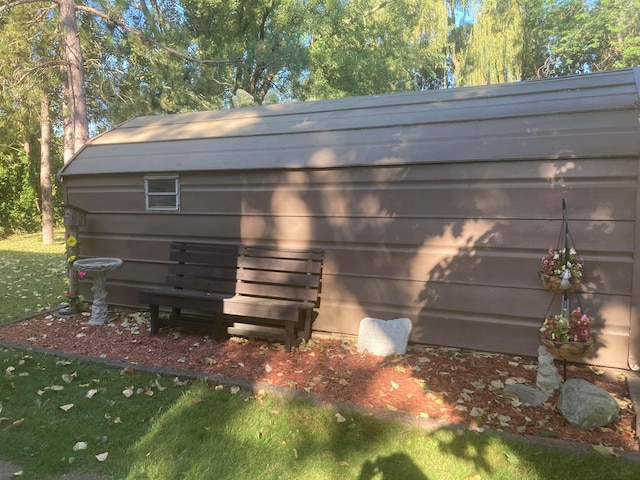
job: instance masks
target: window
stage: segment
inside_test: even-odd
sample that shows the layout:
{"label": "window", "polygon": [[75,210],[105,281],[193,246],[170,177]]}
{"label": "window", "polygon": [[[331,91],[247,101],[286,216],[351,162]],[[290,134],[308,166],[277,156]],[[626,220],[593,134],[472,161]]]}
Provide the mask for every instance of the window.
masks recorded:
{"label": "window", "polygon": [[168,210],[175,211],[179,210],[180,205],[179,184],[179,180],[177,176],[161,176],[156,177],[145,177],[145,186],[146,210]]}

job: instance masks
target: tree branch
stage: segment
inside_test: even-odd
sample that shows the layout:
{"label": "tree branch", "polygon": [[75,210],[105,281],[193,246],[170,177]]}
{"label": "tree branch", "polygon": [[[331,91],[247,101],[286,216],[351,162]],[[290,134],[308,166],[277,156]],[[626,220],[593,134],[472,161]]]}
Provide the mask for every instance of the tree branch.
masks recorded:
{"label": "tree branch", "polygon": [[[46,1],[47,0],[18,0],[11,2],[4,5],[0,5],[0,14],[17,6],[34,3],[42,3]],[[51,3],[58,3],[54,1],[55,2],[48,2]]]}
{"label": "tree branch", "polygon": [[[163,44],[126,25],[123,20],[117,19],[101,11],[85,5],[76,5],[76,9],[82,11],[92,14],[102,19],[111,24],[116,26],[146,42],[190,62],[201,64],[230,64],[238,62],[240,60],[222,59],[206,59],[204,60],[196,58],[174,49]],[[18,0],[21,1],[38,1],[36,0]]]}

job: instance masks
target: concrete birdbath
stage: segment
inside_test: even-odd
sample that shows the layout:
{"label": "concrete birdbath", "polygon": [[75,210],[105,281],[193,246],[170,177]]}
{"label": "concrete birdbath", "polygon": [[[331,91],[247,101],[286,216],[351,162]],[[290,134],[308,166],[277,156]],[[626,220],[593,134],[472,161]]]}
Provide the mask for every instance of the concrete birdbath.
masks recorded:
{"label": "concrete birdbath", "polygon": [[103,325],[107,319],[107,301],[106,303],[107,294],[105,286],[107,272],[120,268],[124,262],[120,259],[116,258],[86,258],[88,259],[77,260],[73,263],[73,267],[76,271],[91,273],[93,278],[93,282],[92,291],[94,295],[91,314],[90,325]]}

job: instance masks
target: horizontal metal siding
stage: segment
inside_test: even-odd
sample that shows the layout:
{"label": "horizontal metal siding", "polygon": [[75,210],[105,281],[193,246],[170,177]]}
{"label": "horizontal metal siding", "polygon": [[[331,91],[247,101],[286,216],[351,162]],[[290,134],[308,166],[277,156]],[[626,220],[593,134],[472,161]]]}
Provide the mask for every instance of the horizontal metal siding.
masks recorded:
{"label": "horizontal metal siding", "polygon": [[[413,341],[536,355],[537,344],[535,332],[554,296],[542,289],[536,275],[539,257],[557,242],[561,223],[561,198],[568,198],[572,235],[588,266],[582,305],[592,313],[602,344],[596,363],[625,367],[627,358],[635,216],[636,159],[623,159],[493,162],[279,172],[253,172],[198,175],[181,172],[182,210],[178,213],[146,213],[142,194],[142,175],[131,175],[115,178],[77,177],[66,179],[67,202],[89,210],[87,225],[79,232],[82,256],[116,256],[126,260],[122,269],[109,273],[109,300],[115,303],[137,304],[137,289],[163,283],[170,240],[180,240],[260,244],[296,248],[318,247],[326,250],[321,308],[314,329],[355,334],[364,315],[391,318],[406,316],[414,320]],[[82,282],[83,291],[90,297],[88,282]],[[559,310],[559,297],[553,308]]]}

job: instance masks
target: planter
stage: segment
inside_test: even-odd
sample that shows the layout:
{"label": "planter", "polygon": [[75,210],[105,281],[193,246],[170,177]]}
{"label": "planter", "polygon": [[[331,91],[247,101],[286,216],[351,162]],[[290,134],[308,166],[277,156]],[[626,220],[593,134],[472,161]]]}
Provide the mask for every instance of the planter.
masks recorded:
{"label": "planter", "polygon": [[559,342],[547,339],[539,332],[538,333],[540,342],[556,359],[572,361],[579,360],[587,356],[592,352],[594,345],[594,341],[590,340],[585,342]]}
{"label": "planter", "polygon": [[571,284],[568,289],[563,289],[560,285],[562,280],[559,276],[555,275],[547,275],[540,272],[538,274],[543,286],[548,290],[553,292],[562,294],[566,292],[570,294],[573,293],[579,289],[582,283],[582,279],[570,279]]}

